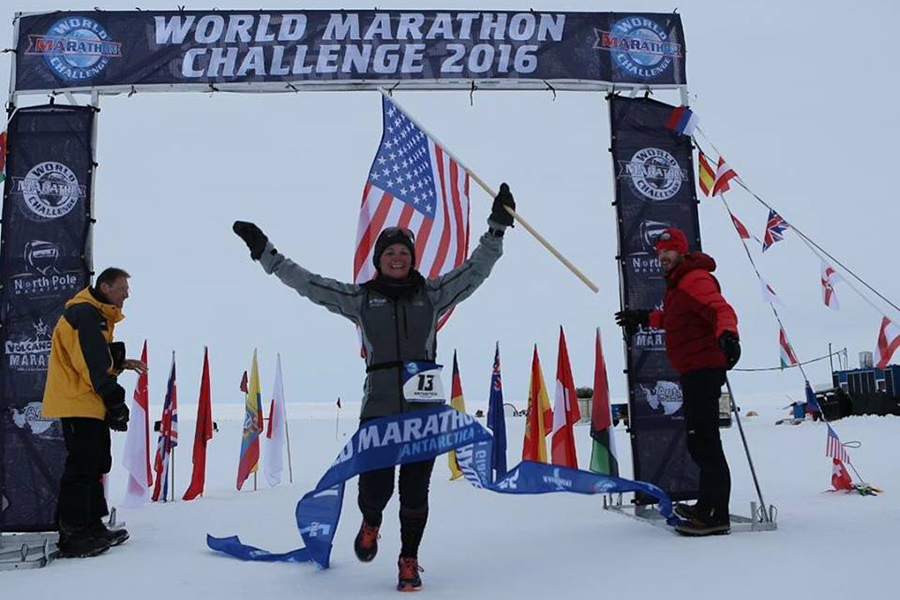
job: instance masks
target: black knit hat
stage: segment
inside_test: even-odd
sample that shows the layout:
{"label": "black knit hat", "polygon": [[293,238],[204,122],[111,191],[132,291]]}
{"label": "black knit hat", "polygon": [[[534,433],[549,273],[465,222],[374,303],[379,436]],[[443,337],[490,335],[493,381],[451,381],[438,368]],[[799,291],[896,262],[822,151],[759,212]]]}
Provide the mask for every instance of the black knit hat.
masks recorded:
{"label": "black knit hat", "polygon": [[380,272],[380,258],[385,249],[390,246],[397,243],[402,244],[407,247],[410,252],[412,259],[412,267],[416,267],[416,257],[414,235],[411,230],[405,228],[393,227],[387,227],[379,235],[376,241],[373,254],[373,262],[376,269]]}

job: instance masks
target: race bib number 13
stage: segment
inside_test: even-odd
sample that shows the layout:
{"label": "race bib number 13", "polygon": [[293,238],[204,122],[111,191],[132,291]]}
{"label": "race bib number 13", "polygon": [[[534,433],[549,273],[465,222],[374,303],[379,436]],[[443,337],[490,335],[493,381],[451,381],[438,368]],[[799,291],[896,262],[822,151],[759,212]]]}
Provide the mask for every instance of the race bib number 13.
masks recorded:
{"label": "race bib number 13", "polygon": [[446,402],[440,373],[443,367],[434,363],[412,361],[405,363],[403,371],[403,391],[406,401],[412,403],[442,403]]}

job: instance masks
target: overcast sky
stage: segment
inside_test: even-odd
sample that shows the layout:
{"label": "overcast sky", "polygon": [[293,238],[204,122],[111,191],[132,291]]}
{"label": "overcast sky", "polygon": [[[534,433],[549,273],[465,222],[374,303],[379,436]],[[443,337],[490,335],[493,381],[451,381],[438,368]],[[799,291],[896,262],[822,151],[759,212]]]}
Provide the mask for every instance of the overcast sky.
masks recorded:
{"label": "overcast sky", "polygon": [[[354,326],[301,298],[259,268],[230,227],[235,218],[257,222],[281,251],[314,272],[349,281],[361,190],[381,136],[380,95],[375,91],[256,95],[180,93],[103,97],[100,112],[94,260],[98,271],[111,264],[130,270],[132,294],[117,334],[137,357],[143,338],[150,340],[151,404],[161,405],[171,350],[177,350],[180,401],[196,401],[204,345],[209,345],[215,402],[240,401],[238,383],[255,347],[259,349],[264,395],[269,395],[276,353],[282,353],[288,401],[359,400],[364,373]],[[898,127],[895,30],[900,12],[894,2],[733,3],[678,1],[684,24],[691,103],[705,131],[745,181],[785,217],[899,305],[896,255]],[[524,407],[532,346],[537,343],[551,395],[556,366],[558,327],[565,327],[576,385],[592,384],[594,327],[601,328],[614,398],[626,395],[621,336],[612,316],[619,306],[615,220],[607,104],[602,93],[476,92],[472,106],[468,92],[398,92],[403,106],[493,187],[507,180],[525,217],[601,287],[599,295],[590,292],[520,227],[506,235],[505,254],[484,286],[459,308],[439,336],[439,360],[449,365],[457,348],[468,405],[486,404],[494,342],[500,340],[506,400]],[[835,314],[821,303],[818,260],[791,233],[759,261],[764,275],[787,305],[782,318],[800,360],[826,354],[829,344],[849,348],[853,367],[859,350],[873,350],[881,316],[843,285],[836,289],[842,308]],[[778,366],[778,329],[721,202],[703,198],[699,210],[704,249],[720,264],[716,275],[739,316],[744,367]],[[733,375],[736,395],[802,395],[802,376],[794,371]],[[532,6],[506,2],[396,2],[390,8],[559,9],[555,2]],[[762,236],[767,212],[744,192],[730,193],[733,210],[756,235]],[[564,10],[670,11],[673,4],[632,0],[609,5],[570,0]],[[38,11],[92,6],[31,0],[0,7],[6,47],[11,46],[13,9]],[[481,233],[492,200],[473,185],[472,234]],[[355,8],[348,4],[320,0],[314,7],[274,1],[264,8]],[[814,384],[830,381],[827,360],[808,369]],[[250,3],[216,0],[217,8],[251,8]],[[102,9],[133,10],[131,1],[101,4]],[[8,53],[0,70],[0,86],[8,87]],[[678,94],[665,91],[653,97],[677,105]],[[130,398],[134,383],[131,373],[122,378]],[[140,8],[174,9],[174,4],[154,3]],[[28,97],[21,104],[44,103],[46,98]]]}

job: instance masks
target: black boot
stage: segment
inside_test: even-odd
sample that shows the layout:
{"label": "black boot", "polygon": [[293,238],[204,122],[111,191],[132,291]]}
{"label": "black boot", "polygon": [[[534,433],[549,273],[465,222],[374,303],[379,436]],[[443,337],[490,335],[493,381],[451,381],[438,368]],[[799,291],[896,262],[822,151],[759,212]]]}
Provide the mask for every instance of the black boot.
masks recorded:
{"label": "black boot", "polygon": [[89,526],[82,526],[60,523],[60,535],[58,545],[60,558],[82,558],[96,556],[108,550],[110,545],[105,536],[100,536],[94,533]]}
{"label": "black boot", "polygon": [[698,503],[691,505],[681,503],[677,503],[674,508],[674,512],[680,517],[686,520],[698,519],[703,520],[708,518],[710,511],[704,508]]}
{"label": "black boot", "polygon": [[100,520],[96,520],[90,530],[98,537],[105,537],[108,542],[110,547],[118,546],[128,540],[130,536],[127,530],[123,528],[110,529]]}

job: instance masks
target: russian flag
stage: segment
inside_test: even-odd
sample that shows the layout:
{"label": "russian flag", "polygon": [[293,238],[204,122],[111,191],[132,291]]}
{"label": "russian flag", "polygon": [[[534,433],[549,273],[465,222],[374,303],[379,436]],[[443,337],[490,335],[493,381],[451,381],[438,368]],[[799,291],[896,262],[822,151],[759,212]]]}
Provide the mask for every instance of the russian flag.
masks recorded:
{"label": "russian flag", "polygon": [[665,125],[666,128],[674,131],[677,133],[688,136],[692,136],[699,122],[699,118],[687,107],[681,106],[673,109]]}

